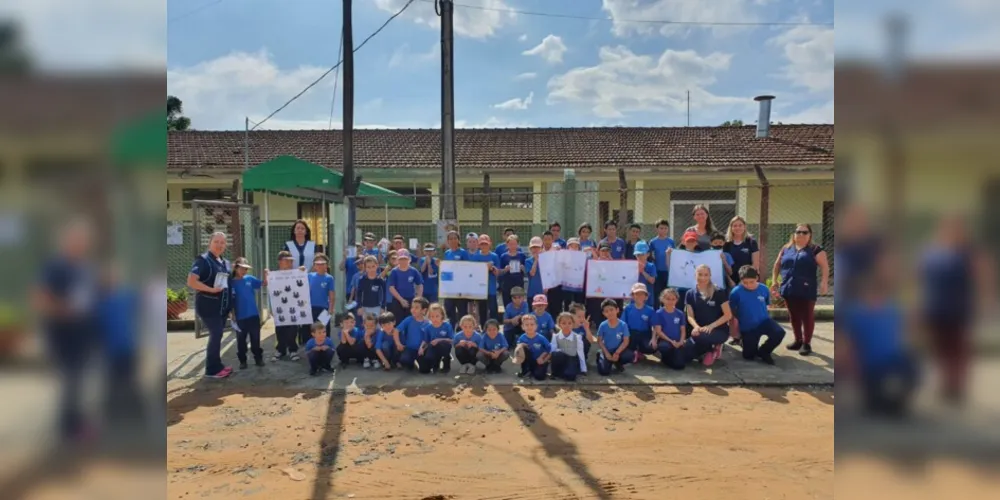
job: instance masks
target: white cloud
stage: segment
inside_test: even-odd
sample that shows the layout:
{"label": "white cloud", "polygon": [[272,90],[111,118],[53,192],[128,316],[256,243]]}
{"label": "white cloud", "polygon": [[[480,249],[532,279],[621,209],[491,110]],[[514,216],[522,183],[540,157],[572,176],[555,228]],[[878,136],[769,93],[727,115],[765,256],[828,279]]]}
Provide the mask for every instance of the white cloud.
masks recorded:
{"label": "white cloud", "polygon": [[754,22],[760,20],[752,6],[755,0],[656,0],[645,2],[633,0],[602,0],[602,7],[613,20],[612,33],[622,38],[631,34],[648,35],[658,33],[663,36],[681,35],[695,29],[704,28],[711,29],[715,35],[733,34],[750,28],[738,26],[659,24],[640,21],[659,20],[710,22]]}
{"label": "white cloud", "polygon": [[769,40],[769,44],[781,47],[788,63],[783,67],[780,76],[794,84],[815,92],[832,91],[834,83],[834,28],[819,26],[796,26]]}
{"label": "white cloud", "polygon": [[533,79],[537,77],[537,73],[531,72],[526,72],[516,75],[514,78],[515,81],[520,81],[529,80]]}
{"label": "white cloud", "polygon": [[[480,39],[494,36],[500,28],[513,22],[516,17],[515,12],[503,12],[512,8],[502,0],[463,0],[465,4],[483,9],[456,7],[453,16],[455,35]],[[435,12],[434,3],[417,0],[399,17],[410,19],[415,23],[438,29],[440,25],[440,19]],[[377,8],[383,11],[394,14],[400,10],[409,0],[372,0]]]}
{"label": "white cloud", "polygon": [[549,34],[536,46],[523,52],[523,55],[527,55],[531,56],[536,55],[541,57],[551,63],[558,63],[562,62],[562,56],[567,51],[567,47],[559,36]]}
{"label": "white cloud", "polygon": [[520,35],[518,39],[520,42],[524,42],[527,41],[528,37],[527,33]]}
{"label": "white cloud", "polygon": [[416,53],[412,52],[408,42],[404,42],[401,46],[397,47],[393,52],[388,63],[388,68],[394,68],[409,65],[422,65],[437,60],[440,56],[440,43],[436,42],[425,52]]}
{"label": "white cloud", "polygon": [[685,51],[665,50],[658,58],[634,53],[624,46],[602,47],[599,51],[599,62],[594,66],[574,68],[563,74],[552,77],[548,83],[549,92],[547,102],[551,104],[563,102],[588,108],[597,117],[604,119],[624,117],[626,113],[671,111],[684,113],[688,104],[686,92],[690,90],[692,111],[714,108],[721,114],[744,110],[755,105],[749,97],[728,97],[714,95],[705,88],[716,81],[717,75],[728,70],[732,55],[716,52],[703,56],[691,50]]}
{"label": "white cloud", "polygon": [[[492,116],[484,121],[456,120],[455,127],[459,129],[496,128],[529,128],[533,127],[532,123],[520,121],[509,121]],[[434,128],[441,127],[438,123]]]}
{"label": "white cloud", "polygon": [[530,92],[528,96],[522,99],[520,98],[514,98],[492,106],[494,108],[508,110],[524,110],[528,108],[532,102],[533,98],[533,92]]}
{"label": "white cloud", "polygon": [[776,109],[772,111],[772,122],[780,122],[786,124],[814,123],[825,124],[830,124],[834,123],[834,101],[830,100],[821,104],[807,108],[799,112],[785,115]]}

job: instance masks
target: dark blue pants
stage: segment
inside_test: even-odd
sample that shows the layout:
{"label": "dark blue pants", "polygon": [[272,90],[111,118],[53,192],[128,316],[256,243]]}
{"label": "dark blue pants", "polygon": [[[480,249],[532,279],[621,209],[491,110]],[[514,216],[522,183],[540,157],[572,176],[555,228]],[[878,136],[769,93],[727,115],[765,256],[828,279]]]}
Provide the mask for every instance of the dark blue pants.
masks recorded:
{"label": "dark blue pants", "polygon": [[539,364],[537,363],[536,358],[529,348],[525,348],[525,359],[520,368],[520,375],[523,376],[530,374],[535,380],[546,380],[549,366],[549,363]]}
{"label": "dark blue pants", "polygon": [[691,359],[690,349],[693,344],[689,342],[685,342],[683,347],[677,348],[665,340],[659,339],[657,348],[662,364],[668,367],[676,370],[680,370],[684,368],[688,360]]}
{"label": "dark blue pants", "polygon": [[310,372],[313,373],[322,368],[331,368],[330,365],[333,359],[334,353],[331,349],[324,351],[310,351],[305,354],[309,362],[310,368]]}
{"label": "dark blue pants", "polygon": [[645,332],[639,331],[630,332],[630,347],[644,354],[654,354],[655,352],[651,345],[652,333],[648,331]]}
{"label": "dark blue pants", "polygon": [[477,360],[485,365],[486,365],[487,369],[491,368],[498,369],[502,366],[503,362],[507,360],[509,357],[507,353],[502,354],[495,359],[493,358],[486,357],[484,353],[481,351],[477,353]]}
{"label": "dark blue pants", "polygon": [[[519,273],[517,274],[508,274],[501,282],[501,293],[504,305],[512,303],[512,298],[511,293],[514,287],[520,287],[526,288],[524,282],[524,273]],[[527,299],[530,304],[533,297],[528,297]]]}
{"label": "dark blue pants", "polygon": [[461,364],[474,364],[477,360],[478,348],[463,346],[455,348],[455,359]]}
{"label": "dark blue pants", "polygon": [[[741,330],[743,358],[750,360],[754,359],[758,356],[765,356],[770,355],[783,339],[785,335],[785,331],[777,322],[769,318],[752,330]],[[761,337],[767,337],[767,340],[761,345],[759,344]]]}
{"label": "dark blue pants", "polygon": [[598,373],[605,376],[610,375],[613,367],[624,368],[625,365],[634,362],[634,352],[630,349],[627,348],[620,354],[618,362],[613,362],[605,358],[602,351],[598,356],[597,365]]}
{"label": "dark blue pants", "polygon": [[200,319],[207,330],[209,334],[206,349],[206,366],[205,371],[206,375],[215,375],[224,368],[221,358],[221,345],[226,318],[221,316],[214,316],[208,317],[202,316]]}
{"label": "dark blue pants", "polygon": [[[486,300],[476,300],[480,322],[480,324],[485,330],[485,323],[490,319],[499,320],[498,304],[496,295],[489,295]],[[452,325],[460,329],[460,324],[456,323]]]}
{"label": "dark blue pants", "polygon": [[656,279],[654,283],[654,296],[650,298],[650,301],[656,310],[661,305],[660,298],[661,293],[668,288],[669,271],[657,271],[656,275]]}
{"label": "dark blue pants", "polygon": [[275,327],[276,347],[277,353],[283,355],[297,352],[298,348],[297,340],[298,336],[298,331],[305,325],[287,325],[285,326]]}
{"label": "dark blue pants", "polygon": [[423,355],[419,360],[419,364],[420,372],[426,374],[439,369],[450,370],[451,358],[451,343],[447,342],[442,342],[434,346],[428,345]]}
{"label": "dark blue pants", "polygon": [[59,429],[63,438],[74,438],[82,429],[85,422],[85,415],[81,407],[82,393],[81,387],[83,384],[85,371],[93,353],[94,341],[94,332],[88,327],[82,324],[79,329],[61,328],[49,332],[49,344],[52,350],[53,360],[61,382],[59,401]]}
{"label": "dark blue pants", "polygon": [[409,348],[405,348],[402,352],[399,352],[399,356],[398,360],[401,365],[405,368],[411,370],[414,368],[414,364],[418,358],[418,349]]}
{"label": "dark blue pants", "polygon": [[461,317],[467,314],[469,299],[445,299],[444,306],[447,318],[453,327],[458,325]]}
{"label": "dark blue pants", "polygon": [[908,408],[914,391],[919,381],[919,374],[917,366],[913,359],[907,354],[902,354],[892,359],[886,359],[876,365],[862,367],[862,377],[866,410],[873,413],[894,416],[904,414]]}
{"label": "dark blue pants", "polygon": [[685,300],[687,292],[690,289],[686,288],[678,287],[677,290],[679,296],[676,308],[686,313],[685,309],[686,305]]}
{"label": "dark blue pants", "polygon": [[398,350],[394,342],[382,343],[384,344],[380,347],[380,351],[383,355],[390,365],[394,365],[399,362],[403,351]]}
{"label": "dark blue pants", "polygon": [[573,291],[562,289],[562,310],[569,311],[570,306],[575,303],[576,304],[585,305],[585,294],[581,291]]}
{"label": "dark blue pants", "polygon": [[341,363],[346,364],[351,360],[354,360],[361,363],[372,354],[362,340],[357,340],[353,345],[346,343],[339,344],[336,348],[337,355]]}
{"label": "dark blue pants", "polygon": [[545,293],[548,301],[547,311],[554,319],[558,318],[559,313],[563,311],[563,293],[561,285],[550,289]]}
{"label": "dark blue pants", "polygon": [[571,355],[561,352],[552,353],[551,362],[552,375],[567,381],[575,381],[580,372],[579,356],[575,355]]}
{"label": "dark blue pants", "polygon": [[504,327],[504,335],[507,341],[508,345],[513,347],[517,345],[517,341],[521,334],[524,333],[522,328],[519,326],[513,326],[509,327]]}
{"label": "dark blue pants", "polygon": [[[403,320],[411,315],[409,307],[403,307],[401,303],[395,300],[389,304],[388,310],[393,314],[396,322],[396,324],[400,324]],[[406,301],[411,304],[412,297]]]}
{"label": "dark blue pants", "polygon": [[237,357],[241,363],[247,362],[247,344],[249,340],[250,351],[253,355],[255,360],[261,360],[263,355],[263,351],[260,345],[260,322],[259,315],[237,321],[237,325],[240,331],[237,334]]}
{"label": "dark blue pants", "polygon": [[694,342],[694,346],[693,357],[700,357],[714,349],[717,345],[725,343],[729,337],[729,333],[728,324],[717,328],[708,333],[703,333],[693,338]]}

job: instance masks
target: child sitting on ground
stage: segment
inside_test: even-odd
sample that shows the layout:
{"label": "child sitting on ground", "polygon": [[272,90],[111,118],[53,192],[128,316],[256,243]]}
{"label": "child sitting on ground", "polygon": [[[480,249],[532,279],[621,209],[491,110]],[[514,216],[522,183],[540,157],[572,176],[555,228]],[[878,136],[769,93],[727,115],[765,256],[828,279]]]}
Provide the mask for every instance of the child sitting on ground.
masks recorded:
{"label": "child sitting on ground", "polygon": [[339,318],[341,327],[340,334],[340,342],[336,348],[336,352],[339,359],[341,367],[346,367],[351,359],[353,359],[360,363],[367,359],[367,352],[364,340],[364,328],[355,328],[356,324],[354,315],[350,313],[342,313]]}
{"label": "child sitting on ground", "polygon": [[532,314],[535,316],[538,327],[538,333],[551,342],[552,335],[556,328],[555,322],[551,315],[547,312],[548,306],[547,296],[543,294],[538,294],[533,297],[532,306],[533,310]]}
{"label": "child sitting on ground", "polygon": [[619,310],[616,301],[612,299],[605,299],[600,306],[606,320],[599,325],[597,337],[600,350],[597,362],[598,372],[602,375],[607,376],[611,374],[613,369],[617,372],[624,372],[626,364],[632,363],[634,359],[633,351],[629,349],[629,330],[627,325],[619,319],[618,314]]}
{"label": "child sitting on ground", "polygon": [[428,324],[426,314],[430,304],[424,297],[417,297],[411,304],[411,316],[402,320],[398,327],[402,348],[397,344],[397,348],[399,358],[398,362],[400,366],[408,370],[412,370],[420,356],[423,339],[423,330]]}
{"label": "child sitting on ground", "polygon": [[[772,365],[776,363],[771,354],[780,343],[785,335],[784,329],[770,317],[767,307],[770,300],[770,291],[765,287],[760,285],[757,270],[750,265],[744,265],[739,271],[741,283],[732,290],[729,299],[730,307],[738,321],[742,341],[743,359],[748,360],[753,360],[758,357],[766,364]],[[768,337],[763,345],[759,345],[761,337]]]}
{"label": "child sitting on ground", "polygon": [[478,361],[483,364],[483,368],[487,374],[492,373],[502,373],[502,363],[510,356],[508,355],[509,345],[505,337],[499,333],[499,322],[493,319],[486,321],[485,330],[485,334],[482,339],[481,347],[477,355]]}
{"label": "child sitting on ground", "polygon": [[445,312],[442,306],[436,303],[430,305],[427,313],[429,322],[423,327],[423,341],[420,347],[418,364],[421,373],[428,374],[432,372],[449,373],[451,366],[451,353],[454,330],[450,323],[445,320]]}
{"label": "child sitting on ground", "polygon": [[641,283],[637,283],[632,286],[631,291],[632,301],[624,309],[621,320],[627,325],[629,333],[629,345],[634,351],[636,355],[635,363],[641,361],[646,354],[652,354],[656,351],[652,346],[652,327],[655,310],[647,303],[648,291],[645,285]]}
{"label": "child sitting on ground", "polygon": [[475,374],[477,356],[482,345],[483,339],[482,335],[476,331],[478,326],[475,318],[471,315],[466,315],[461,318],[460,323],[461,331],[453,336],[453,341],[455,353],[455,357],[460,364],[460,374]]}
{"label": "child sitting on ground", "polygon": [[335,371],[331,365],[334,353],[334,345],[331,339],[326,336],[326,326],[320,322],[316,322],[311,327],[312,338],[306,342],[304,348],[310,367],[309,375],[315,376],[321,368],[330,372]]}
{"label": "child sitting on ground", "polygon": [[380,327],[375,342],[375,352],[384,370],[389,371],[399,363],[400,354],[405,350],[405,345],[401,342],[400,333],[395,326],[395,316],[390,312],[385,312],[380,315],[378,319]]}
{"label": "child sitting on ground", "polygon": [[537,320],[533,314],[525,314],[521,319],[521,323],[524,333],[518,338],[514,362],[521,366],[519,377],[524,377],[530,375],[537,380],[543,380],[547,379],[548,365],[551,354],[551,346],[548,340],[537,334]]}
{"label": "child sitting on ground", "polygon": [[662,365],[679,371],[684,368],[689,358],[693,357],[687,337],[686,328],[687,318],[683,311],[677,308],[679,297],[677,290],[669,287],[660,294],[660,301],[663,307],[655,314],[654,327],[655,334],[651,345],[659,354]]}
{"label": "child sitting on ground", "polygon": [[575,381],[578,375],[587,371],[583,337],[573,331],[575,324],[575,318],[569,312],[563,312],[558,316],[559,331],[555,334],[551,343],[551,364],[552,376],[569,381]]}
{"label": "child sitting on ground", "polygon": [[[571,303],[569,307],[569,312],[573,315],[575,322],[574,332],[580,335],[584,342],[584,358],[589,360],[589,354],[592,344],[597,343],[597,338],[593,334],[591,330],[591,320],[586,314],[586,307],[580,303]],[[581,374],[586,375],[586,373]]]}
{"label": "child sitting on ground", "polygon": [[363,317],[363,332],[362,343],[366,356],[363,362],[364,368],[373,368],[377,369],[381,367],[377,353],[381,345],[376,342],[382,337],[382,333],[379,329],[377,315],[370,312]]}

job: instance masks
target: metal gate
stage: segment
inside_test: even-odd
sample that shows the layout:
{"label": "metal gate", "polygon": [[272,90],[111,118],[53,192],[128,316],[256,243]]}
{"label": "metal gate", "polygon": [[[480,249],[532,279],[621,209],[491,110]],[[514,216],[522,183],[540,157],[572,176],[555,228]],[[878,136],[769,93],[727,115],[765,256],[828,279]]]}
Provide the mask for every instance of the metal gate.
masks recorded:
{"label": "metal gate", "polygon": [[[263,269],[267,266],[263,259],[263,245],[259,212],[259,207],[255,205],[231,202],[194,200],[192,204],[192,216],[194,247],[193,259],[205,251],[213,233],[219,231],[227,235],[227,248],[222,257],[230,262],[238,257],[246,257],[254,267],[255,275],[262,278]],[[202,325],[199,318],[195,314],[195,337],[200,338],[207,336],[207,332],[203,332]],[[257,296],[258,305],[267,305],[262,302],[267,293],[262,287]],[[261,319],[265,321],[268,308],[264,306]]]}

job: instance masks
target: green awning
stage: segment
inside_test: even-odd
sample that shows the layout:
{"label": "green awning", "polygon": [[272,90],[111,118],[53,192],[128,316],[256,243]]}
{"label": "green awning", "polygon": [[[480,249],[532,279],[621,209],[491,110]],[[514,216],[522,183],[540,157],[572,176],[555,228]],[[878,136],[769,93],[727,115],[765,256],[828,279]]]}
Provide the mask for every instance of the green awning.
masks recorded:
{"label": "green awning", "polygon": [[167,136],[165,111],[157,111],[139,120],[122,125],[112,133],[112,156],[115,164],[124,169],[164,169],[167,162]]}
{"label": "green awning", "polygon": [[[343,200],[343,174],[330,169],[292,156],[280,156],[249,169],[242,175],[243,189],[247,191],[267,192],[296,198],[334,201]],[[359,190],[356,207],[383,207],[387,205],[391,208],[415,208],[415,201],[388,189],[370,183],[362,182]]]}

